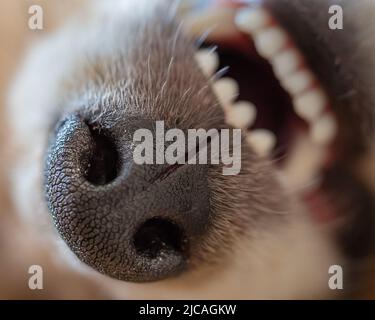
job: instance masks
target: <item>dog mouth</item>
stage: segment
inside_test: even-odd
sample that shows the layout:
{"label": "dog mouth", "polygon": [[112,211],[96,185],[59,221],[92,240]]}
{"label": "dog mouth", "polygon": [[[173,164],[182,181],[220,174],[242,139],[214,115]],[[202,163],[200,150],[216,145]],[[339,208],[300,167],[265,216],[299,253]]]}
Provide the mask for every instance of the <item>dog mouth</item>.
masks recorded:
{"label": "dog mouth", "polygon": [[[372,205],[369,195],[352,173],[348,161],[357,151],[350,153],[357,147],[352,146],[357,124],[348,125],[342,121],[342,111],[336,112],[334,94],[327,85],[327,81],[314,71],[309,58],[302,50],[289,29],[287,30],[268,5],[257,3],[245,4],[232,1],[210,1],[206,8],[199,7],[198,12],[184,14],[183,23],[187,32],[198,38],[199,49],[196,55],[196,59],[202,71],[209,79],[226,116],[226,122],[233,127],[242,128],[246,133],[246,140],[255,153],[260,157],[274,161],[286,188],[297,195],[306,205],[314,220],[318,223],[335,225],[341,238],[352,238],[342,240],[345,246],[359,248],[358,244],[366,241],[362,238],[372,232],[360,232],[367,224]],[[355,239],[340,231],[348,222],[353,222]]]}

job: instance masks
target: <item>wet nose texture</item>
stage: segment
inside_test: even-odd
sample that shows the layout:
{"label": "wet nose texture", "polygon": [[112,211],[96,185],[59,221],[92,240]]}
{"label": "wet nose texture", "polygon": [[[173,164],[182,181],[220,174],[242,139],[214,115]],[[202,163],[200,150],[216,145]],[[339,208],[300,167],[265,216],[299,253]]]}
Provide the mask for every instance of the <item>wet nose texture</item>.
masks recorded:
{"label": "wet nose texture", "polygon": [[207,184],[207,165],[183,165],[179,166],[161,165],[138,165],[133,162],[133,133],[138,128],[152,127],[150,122],[138,119],[126,120],[108,129],[89,124],[79,116],[71,115],[63,122],[50,144],[46,159],[45,174],[45,190],[48,205],[56,227],[62,237],[74,253],[84,262],[101,272],[117,279],[129,281],[153,281],[170,277],[185,269],[192,247],[191,243],[206,232],[209,216],[209,190]]}

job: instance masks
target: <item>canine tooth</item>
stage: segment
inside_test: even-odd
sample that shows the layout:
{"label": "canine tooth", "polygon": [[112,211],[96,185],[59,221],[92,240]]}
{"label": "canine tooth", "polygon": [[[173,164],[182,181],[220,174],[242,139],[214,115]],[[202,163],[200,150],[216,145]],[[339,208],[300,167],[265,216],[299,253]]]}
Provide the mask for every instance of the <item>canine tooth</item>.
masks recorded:
{"label": "canine tooth", "polygon": [[247,101],[240,101],[242,102],[235,103],[232,107],[228,109],[226,117],[227,121],[227,123],[234,126],[234,127],[241,128],[245,128],[251,126],[254,122],[256,118],[256,115],[257,111],[255,106],[251,103]]}
{"label": "canine tooth", "polygon": [[273,69],[276,75],[280,78],[284,78],[297,70],[302,61],[302,58],[299,52],[295,49],[288,49],[278,54],[271,59],[271,63],[273,67]]}
{"label": "canine tooth", "polygon": [[311,130],[310,135],[313,142],[320,145],[326,145],[332,142],[336,135],[337,131],[337,124],[335,118],[330,114],[325,114],[315,122],[312,125],[310,129]]}
{"label": "canine tooth", "polygon": [[321,114],[324,109],[328,103],[328,99],[325,93],[320,89],[314,89],[305,93],[298,97],[294,101],[294,108],[296,113],[303,119],[310,122],[317,119]]}
{"label": "canine tooth", "polygon": [[215,72],[217,69],[219,65],[219,59],[217,53],[209,49],[203,49],[196,52],[195,57],[196,60],[199,66],[203,72],[207,77],[211,77]]}
{"label": "canine tooth", "polygon": [[314,82],[314,77],[312,73],[306,69],[303,69],[289,76],[284,77],[286,78],[281,78],[281,83],[284,88],[294,97],[295,97],[303,92],[309,88]]}
{"label": "canine tooth", "polygon": [[235,22],[237,26],[241,31],[252,34],[254,32],[264,28],[270,23],[272,19],[269,13],[265,10],[261,8],[248,8],[239,10],[237,16],[236,14]]}
{"label": "canine tooth", "polygon": [[260,31],[255,35],[254,40],[255,45],[259,54],[266,58],[271,58],[277,54],[280,50],[284,48],[288,41],[288,37],[286,33],[282,29],[278,27],[271,27]]}
{"label": "canine tooth", "polygon": [[269,155],[276,144],[276,137],[273,133],[268,130],[264,129],[258,129],[250,132],[247,136],[247,141],[257,154],[259,156],[264,157]]}
{"label": "canine tooth", "polygon": [[229,107],[235,98],[238,96],[239,92],[239,87],[237,83],[234,79],[230,78],[224,78],[217,80],[213,85],[213,89],[222,105],[224,109],[225,108]]}
{"label": "canine tooth", "polygon": [[319,178],[320,170],[324,162],[325,156],[325,148],[313,143],[307,134],[302,133],[297,136],[295,141],[294,141],[285,163],[283,166],[282,171],[288,185],[292,191],[302,191],[300,192],[308,191],[311,187],[312,189]]}

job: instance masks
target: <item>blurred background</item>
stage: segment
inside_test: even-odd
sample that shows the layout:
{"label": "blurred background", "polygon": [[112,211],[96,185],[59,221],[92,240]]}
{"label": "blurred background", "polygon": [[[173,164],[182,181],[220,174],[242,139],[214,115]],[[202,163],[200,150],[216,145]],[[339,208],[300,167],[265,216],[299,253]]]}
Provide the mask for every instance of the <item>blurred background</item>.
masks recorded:
{"label": "blurred background", "polygon": [[[32,235],[32,231],[22,224],[13,207],[9,196],[7,170],[11,161],[12,150],[9,142],[12,133],[8,131],[4,109],[8,87],[28,47],[35,41],[60,25],[64,19],[82,5],[83,1],[79,0],[71,0],[67,1],[51,0],[40,1],[36,0],[2,0],[0,4],[0,37],[1,41],[0,62],[0,144],[1,151],[0,170],[0,299],[58,299],[107,298],[106,294],[89,279],[79,274],[61,267],[53,258],[45,243],[39,243]],[[33,5],[41,5],[44,13],[43,20],[44,30],[32,30],[28,29],[29,9]],[[44,290],[29,290],[28,282],[31,275],[27,271],[31,265],[40,265],[43,269]]]}

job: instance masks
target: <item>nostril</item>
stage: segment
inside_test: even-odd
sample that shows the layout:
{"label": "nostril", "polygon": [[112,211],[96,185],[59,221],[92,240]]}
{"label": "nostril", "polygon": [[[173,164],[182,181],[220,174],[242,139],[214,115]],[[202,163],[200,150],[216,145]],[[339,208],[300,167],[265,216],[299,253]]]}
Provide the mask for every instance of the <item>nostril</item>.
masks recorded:
{"label": "nostril", "polygon": [[171,253],[185,255],[187,250],[187,240],[185,237],[181,228],[172,222],[161,218],[152,218],[143,223],[134,235],[134,245],[138,254],[146,256],[153,259],[165,254]]}
{"label": "nostril", "polygon": [[94,145],[93,152],[92,156],[89,162],[87,171],[85,176],[88,181],[95,185],[103,185],[107,184],[113,180],[118,176],[119,166],[119,156],[115,144],[112,139],[107,136],[103,130],[92,125],[88,124]]}

